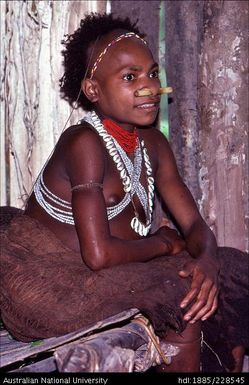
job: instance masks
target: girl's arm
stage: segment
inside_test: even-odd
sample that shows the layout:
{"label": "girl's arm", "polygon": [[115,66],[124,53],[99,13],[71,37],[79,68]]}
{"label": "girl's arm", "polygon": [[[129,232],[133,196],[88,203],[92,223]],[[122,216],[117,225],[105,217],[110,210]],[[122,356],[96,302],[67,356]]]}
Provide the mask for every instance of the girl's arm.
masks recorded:
{"label": "girl's arm", "polygon": [[175,219],[184,237],[187,244],[187,249],[194,258],[207,255],[215,258],[217,245],[214,235],[201,216],[194,200],[189,190],[182,180],[178,172],[174,156],[168,142],[158,130],[156,134],[157,135],[158,165],[156,176],[156,185],[159,192],[168,209]]}
{"label": "girl's arm", "polygon": [[187,264],[179,273],[182,278],[192,276],[192,285],[190,290],[186,297],[182,301],[181,306],[185,307],[193,301],[195,301],[185,316],[185,319],[194,322],[199,319],[205,320],[215,311],[217,306],[218,286],[218,276],[219,266],[216,257],[217,244],[213,234],[201,216],[190,192],[182,180],[178,172],[173,154],[167,141],[160,132],[154,133],[157,136],[156,145],[158,156],[158,168],[156,176],[156,185],[163,200],[178,224],[186,243],[186,248],[189,253],[193,257],[193,261]]}

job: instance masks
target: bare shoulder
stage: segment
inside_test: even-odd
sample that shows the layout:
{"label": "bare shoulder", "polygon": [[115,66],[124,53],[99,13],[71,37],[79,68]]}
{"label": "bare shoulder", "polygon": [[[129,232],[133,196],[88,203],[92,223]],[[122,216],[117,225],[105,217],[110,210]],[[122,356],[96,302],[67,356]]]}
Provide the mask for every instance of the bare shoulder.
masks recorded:
{"label": "bare shoulder", "polygon": [[96,131],[92,127],[89,123],[84,122],[82,123],[68,128],[61,136],[56,147],[55,156],[56,162],[62,166],[70,180],[78,183],[86,178],[87,179],[92,179],[102,177],[105,165],[105,149],[101,139]]}
{"label": "bare shoulder", "polygon": [[69,127],[61,136],[60,140],[58,144],[63,148],[63,151],[66,151],[65,156],[68,152],[71,156],[73,151],[76,155],[78,151],[81,153],[88,153],[93,150],[97,151],[102,147],[102,143],[100,138],[98,134],[88,122],[83,122],[83,123]]}
{"label": "bare shoulder", "polygon": [[173,161],[174,161],[174,157],[169,143],[166,137],[160,131],[160,130],[154,127],[147,127],[139,129],[139,134],[140,138],[144,140],[146,147],[147,148],[152,161],[156,167],[156,171],[159,167],[160,169],[160,164],[168,164]]}
{"label": "bare shoulder", "polygon": [[90,124],[84,122],[81,124],[76,125],[68,128],[63,132],[57,144],[55,152],[57,159],[65,166],[66,170],[70,164],[82,163],[82,164],[86,165],[90,162],[102,162],[105,155],[105,153],[102,141],[98,134]]}
{"label": "bare shoulder", "polygon": [[149,147],[150,145],[156,148],[158,150],[157,151],[161,149],[165,150],[166,149],[170,149],[170,146],[168,141],[164,134],[158,129],[155,127],[145,127],[147,128],[143,128],[139,129],[139,134],[141,138],[145,141],[147,146]]}

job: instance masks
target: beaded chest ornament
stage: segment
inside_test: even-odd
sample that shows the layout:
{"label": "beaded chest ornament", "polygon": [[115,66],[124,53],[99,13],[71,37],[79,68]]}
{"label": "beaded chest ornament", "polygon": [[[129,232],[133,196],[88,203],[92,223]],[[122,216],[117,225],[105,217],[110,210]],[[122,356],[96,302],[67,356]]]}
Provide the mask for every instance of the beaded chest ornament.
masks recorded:
{"label": "beaded chest ornament", "polygon": [[[108,219],[112,218],[121,212],[130,203],[132,203],[135,215],[132,219],[130,224],[132,229],[141,236],[147,236],[151,227],[153,209],[154,191],[154,179],[152,176],[152,169],[149,157],[143,140],[138,141],[138,145],[134,152],[134,163],[132,163],[126,153],[115,139],[107,131],[94,110],[83,119],[93,126],[103,140],[107,150],[112,158],[120,174],[120,178],[122,181],[124,192],[126,193],[124,198],[118,205],[108,208]],[[144,224],[139,218],[139,215],[136,209],[133,200],[133,196],[136,194],[144,210],[146,219]],[[142,167],[142,161],[144,161],[146,173],[148,191],[147,192],[140,182]]]}

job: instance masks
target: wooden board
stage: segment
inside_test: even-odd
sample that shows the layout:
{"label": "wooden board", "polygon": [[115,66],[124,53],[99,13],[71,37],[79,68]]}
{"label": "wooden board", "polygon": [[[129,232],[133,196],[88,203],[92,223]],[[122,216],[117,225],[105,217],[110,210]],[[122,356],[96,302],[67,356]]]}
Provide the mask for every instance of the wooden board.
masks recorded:
{"label": "wooden board", "polygon": [[39,341],[35,341],[30,343],[26,343],[14,340],[5,329],[0,332],[0,368],[6,368],[13,364],[20,363],[20,367],[26,358],[34,358],[35,360],[39,360],[39,356],[46,352],[52,352],[58,347],[80,339],[85,336],[95,333],[108,327],[110,328],[119,323],[126,321],[126,322],[135,315],[140,312],[136,309],[130,309],[130,310],[122,312],[112,317],[106,319],[88,327],[75,332],[69,333],[60,337],[50,338]]}

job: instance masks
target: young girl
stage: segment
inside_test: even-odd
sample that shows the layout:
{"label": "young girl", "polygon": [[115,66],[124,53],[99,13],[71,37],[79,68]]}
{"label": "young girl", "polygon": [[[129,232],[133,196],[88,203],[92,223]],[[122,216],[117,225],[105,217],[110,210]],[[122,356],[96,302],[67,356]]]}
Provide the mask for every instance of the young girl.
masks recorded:
{"label": "young girl", "polygon": [[[83,327],[129,308],[137,307],[150,319],[157,333],[180,346],[180,352],[167,369],[173,371],[198,371],[200,363],[200,338],[201,322],[209,319],[215,313],[218,303],[218,277],[220,265],[222,269],[225,264],[219,256],[235,254],[244,259],[240,252],[228,250],[218,252],[214,236],[200,215],[191,195],[179,176],[173,154],[166,139],[153,125],[159,111],[160,93],[160,82],[158,76],[158,67],[144,38],[129,20],[114,19],[112,15],[89,15],[81,23],[80,28],[64,41],[65,48],[63,52],[65,73],[61,81],[62,94],[72,105],[77,104],[89,113],[78,125],[70,127],[61,135],[52,155],[42,170],[35,184],[24,214],[14,219],[3,237],[2,258],[3,262],[1,293],[3,321],[13,336],[24,341],[60,335]],[[155,190],[160,195],[179,227],[179,233],[165,226],[151,234]],[[240,339],[233,341],[232,347],[242,344]]]}

